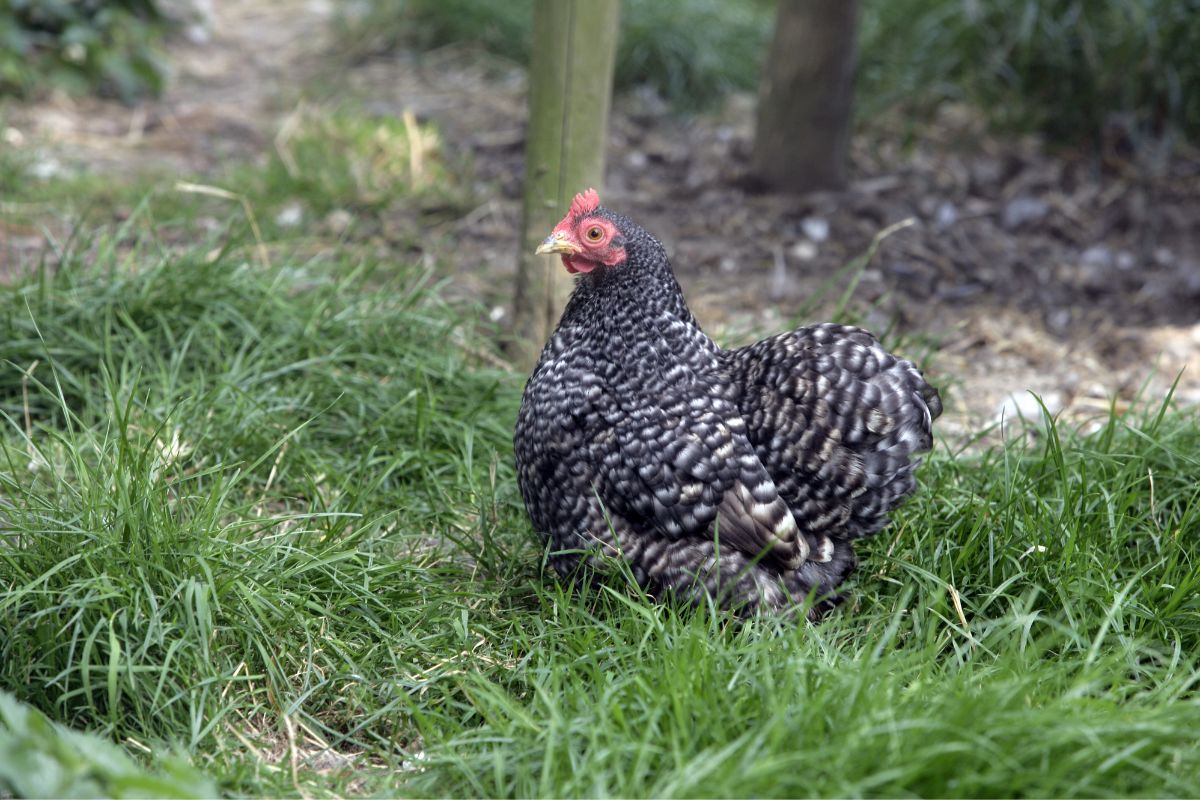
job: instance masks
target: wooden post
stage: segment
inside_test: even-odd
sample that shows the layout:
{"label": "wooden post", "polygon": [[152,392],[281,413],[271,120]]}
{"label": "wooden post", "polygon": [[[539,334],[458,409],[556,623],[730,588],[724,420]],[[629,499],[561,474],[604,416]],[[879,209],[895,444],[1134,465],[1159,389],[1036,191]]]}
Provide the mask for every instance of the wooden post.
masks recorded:
{"label": "wooden post", "polygon": [[779,0],[775,34],[760,88],[752,163],[753,178],[765,188],[797,193],[841,187],[845,181],[856,55],[856,34],[859,0]]}
{"label": "wooden post", "polygon": [[532,55],[529,73],[529,111],[521,245],[514,306],[513,355],[520,366],[530,369],[558,320],[572,285],[559,256],[535,256],[533,251],[565,213],[574,194],[590,187],[602,189],[604,155],[617,37],[619,0],[536,0],[534,14]]}

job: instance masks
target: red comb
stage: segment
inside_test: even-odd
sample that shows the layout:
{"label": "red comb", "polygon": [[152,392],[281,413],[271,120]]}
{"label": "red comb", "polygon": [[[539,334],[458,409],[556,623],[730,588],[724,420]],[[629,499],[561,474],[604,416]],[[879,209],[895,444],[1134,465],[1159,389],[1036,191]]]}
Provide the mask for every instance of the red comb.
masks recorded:
{"label": "red comb", "polygon": [[592,187],[583,192],[579,193],[574,197],[567,215],[572,218],[595,211],[599,204],[599,199],[598,194]]}

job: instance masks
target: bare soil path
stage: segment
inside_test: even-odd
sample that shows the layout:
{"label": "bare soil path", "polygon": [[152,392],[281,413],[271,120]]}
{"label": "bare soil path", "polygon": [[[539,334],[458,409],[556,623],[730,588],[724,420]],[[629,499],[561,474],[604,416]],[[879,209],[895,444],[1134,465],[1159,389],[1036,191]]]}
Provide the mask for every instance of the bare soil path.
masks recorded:
{"label": "bare soil path", "polygon": [[90,97],[72,98],[59,94],[37,103],[12,106],[6,116],[6,123],[28,139],[45,144],[48,168],[80,168],[119,175],[137,170],[176,170],[182,175],[202,174],[230,161],[257,158],[270,144],[275,125],[299,95],[300,86],[320,68],[318,57],[327,46],[328,24],[333,8],[331,0],[201,0],[195,4],[199,20],[171,42],[168,51],[173,76],[164,95],[131,108],[111,100]]}

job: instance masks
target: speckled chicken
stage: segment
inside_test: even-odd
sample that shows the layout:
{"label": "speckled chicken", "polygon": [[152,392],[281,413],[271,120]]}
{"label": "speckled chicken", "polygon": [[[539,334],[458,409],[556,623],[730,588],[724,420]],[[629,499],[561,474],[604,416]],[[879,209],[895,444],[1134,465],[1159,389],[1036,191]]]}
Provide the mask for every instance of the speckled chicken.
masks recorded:
{"label": "speckled chicken", "polygon": [[888,516],[915,488],[916,454],[931,448],[931,424],[941,411],[939,396],[913,364],[889,354],[866,330],[832,323],[802,327],[736,350],[721,350],[701,329],[688,309],[661,243],[629,219],[600,206],[596,192],[581,193],[537,253],[560,253],[566,270],[579,276],[574,292],[525,389],[514,437],[519,484],[533,526],[550,544],[550,563],[566,577],[586,567],[607,571],[620,558],[650,595],[696,603],[708,597],[741,613],[807,608],[814,620],[838,601],[837,588],[855,568],[854,540],[876,533],[889,522]]}

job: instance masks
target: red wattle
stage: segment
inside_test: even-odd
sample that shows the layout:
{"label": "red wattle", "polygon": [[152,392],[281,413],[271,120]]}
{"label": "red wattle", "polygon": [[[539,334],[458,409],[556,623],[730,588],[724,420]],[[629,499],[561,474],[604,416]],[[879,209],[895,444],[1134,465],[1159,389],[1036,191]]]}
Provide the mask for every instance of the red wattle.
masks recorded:
{"label": "red wattle", "polygon": [[582,259],[575,259],[564,255],[562,259],[564,266],[570,274],[587,273],[593,270],[597,266],[595,262]]}

